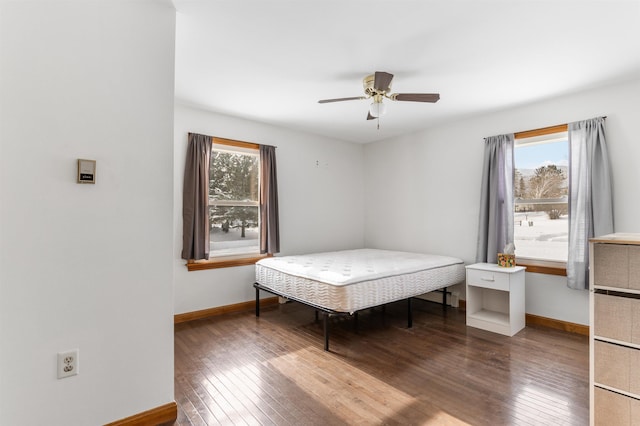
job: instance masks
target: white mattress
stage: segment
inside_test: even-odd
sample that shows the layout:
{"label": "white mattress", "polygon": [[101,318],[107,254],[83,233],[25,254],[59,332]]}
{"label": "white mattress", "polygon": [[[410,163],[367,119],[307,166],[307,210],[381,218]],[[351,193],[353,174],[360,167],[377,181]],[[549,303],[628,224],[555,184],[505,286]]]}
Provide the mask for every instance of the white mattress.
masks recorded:
{"label": "white mattress", "polygon": [[465,277],[464,263],[461,259],[444,256],[371,249],[360,249],[322,253],[266,258],[256,263],[256,282],[280,295],[339,312],[352,312],[419,295],[438,289],[462,282]]}

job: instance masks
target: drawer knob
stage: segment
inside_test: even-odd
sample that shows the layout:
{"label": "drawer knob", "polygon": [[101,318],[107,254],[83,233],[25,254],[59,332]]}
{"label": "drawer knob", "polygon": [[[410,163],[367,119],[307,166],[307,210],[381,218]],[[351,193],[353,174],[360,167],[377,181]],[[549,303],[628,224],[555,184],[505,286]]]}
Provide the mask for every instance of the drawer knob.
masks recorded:
{"label": "drawer knob", "polygon": [[493,282],[495,281],[494,277],[481,277],[481,279],[482,281]]}

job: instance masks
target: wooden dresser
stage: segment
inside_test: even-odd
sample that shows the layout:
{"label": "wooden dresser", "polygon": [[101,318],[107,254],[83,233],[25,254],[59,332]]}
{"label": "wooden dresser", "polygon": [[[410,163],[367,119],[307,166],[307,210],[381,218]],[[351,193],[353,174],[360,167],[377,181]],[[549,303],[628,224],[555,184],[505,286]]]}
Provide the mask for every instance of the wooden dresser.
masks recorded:
{"label": "wooden dresser", "polygon": [[590,239],[590,401],[592,425],[640,425],[640,234],[629,234],[618,233]]}

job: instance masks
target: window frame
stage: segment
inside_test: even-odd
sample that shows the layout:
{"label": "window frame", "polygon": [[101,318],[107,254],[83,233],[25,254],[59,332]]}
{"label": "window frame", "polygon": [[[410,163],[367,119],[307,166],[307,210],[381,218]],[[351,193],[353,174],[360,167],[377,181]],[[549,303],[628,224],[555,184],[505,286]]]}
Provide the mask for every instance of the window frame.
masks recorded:
{"label": "window frame", "polygon": [[[517,256],[517,264],[527,268],[527,272],[534,273],[539,273],[551,275],[566,276],[566,262],[545,260],[532,258],[521,257]],[[568,124],[562,124],[553,126],[514,133],[514,145],[518,139],[526,139],[536,137],[545,136],[558,133],[568,132]],[[515,162],[514,164],[514,173],[515,171]]]}
{"label": "window frame", "polygon": [[[251,265],[264,258],[274,256],[269,253],[263,254],[252,252],[251,253],[222,256],[216,256],[210,259],[190,260],[186,264],[188,271],[192,271],[212,269]],[[216,137],[212,137],[212,151],[214,145],[223,145],[238,148],[254,150],[260,150],[260,144],[223,138]],[[260,209],[259,204],[257,209]]]}

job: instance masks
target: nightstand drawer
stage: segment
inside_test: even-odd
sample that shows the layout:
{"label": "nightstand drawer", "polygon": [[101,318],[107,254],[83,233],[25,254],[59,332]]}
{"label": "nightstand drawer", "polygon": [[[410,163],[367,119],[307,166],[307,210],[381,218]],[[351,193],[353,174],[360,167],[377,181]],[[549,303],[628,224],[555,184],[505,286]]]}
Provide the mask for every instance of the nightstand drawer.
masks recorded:
{"label": "nightstand drawer", "polygon": [[468,268],[467,271],[467,284],[469,285],[505,291],[509,291],[509,274],[487,270],[474,269]]}

